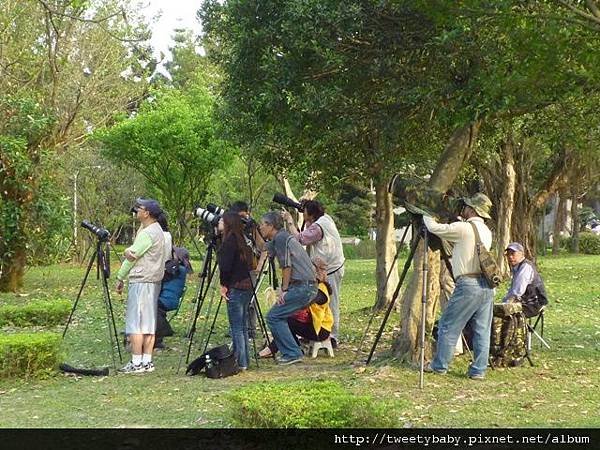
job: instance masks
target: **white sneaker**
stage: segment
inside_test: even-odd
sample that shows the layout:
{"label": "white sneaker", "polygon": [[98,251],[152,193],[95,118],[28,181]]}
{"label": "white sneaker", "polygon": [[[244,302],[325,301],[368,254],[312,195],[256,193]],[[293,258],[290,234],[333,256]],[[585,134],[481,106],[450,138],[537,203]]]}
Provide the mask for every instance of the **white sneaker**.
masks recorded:
{"label": "white sneaker", "polygon": [[141,364],[135,364],[131,361],[129,361],[125,366],[118,370],[119,372],[124,373],[141,373],[145,371],[143,365]]}
{"label": "white sneaker", "polygon": [[153,372],[155,369],[155,367],[152,361],[149,362],[143,365],[144,372]]}

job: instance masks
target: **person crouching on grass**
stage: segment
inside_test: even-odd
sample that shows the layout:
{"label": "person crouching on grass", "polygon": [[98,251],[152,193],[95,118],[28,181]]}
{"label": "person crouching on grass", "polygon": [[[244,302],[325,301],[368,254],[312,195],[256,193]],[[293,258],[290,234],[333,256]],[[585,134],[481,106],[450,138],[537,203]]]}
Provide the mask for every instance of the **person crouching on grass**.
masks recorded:
{"label": "person crouching on grass", "polygon": [[302,361],[303,354],[289,327],[287,319],[297,311],[308,307],[317,294],[316,274],[312,261],[298,240],[283,229],[283,219],[279,213],[272,211],[263,215],[259,227],[261,233],[269,243],[268,250],[270,255],[276,257],[282,270],[281,294],[267,314],[267,323],[272,333],[274,342],[281,354],[278,360],[279,364],[284,365],[294,364]]}
{"label": "person crouching on grass", "polygon": [[122,295],[125,277],[129,279],[126,314],[126,331],[131,345],[132,359],[119,371],[123,373],[138,373],[154,371],[154,365],[152,361],[152,355],[155,337],[158,298],[164,273],[167,256],[165,249],[165,240],[163,231],[157,220],[163,213],[157,200],[138,198],[132,210],[136,217],[141,223],[141,227],[132,246],[125,250],[125,258],[120,269],[117,274],[116,292]]}

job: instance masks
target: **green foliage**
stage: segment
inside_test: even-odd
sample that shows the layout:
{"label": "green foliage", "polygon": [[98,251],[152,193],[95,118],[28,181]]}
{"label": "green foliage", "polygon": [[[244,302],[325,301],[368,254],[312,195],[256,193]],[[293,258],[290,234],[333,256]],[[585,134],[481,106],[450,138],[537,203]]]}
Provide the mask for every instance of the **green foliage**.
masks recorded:
{"label": "green foliage", "polygon": [[[594,255],[600,255],[600,236],[590,232],[583,232],[579,234],[579,253]],[[561,239],[561,247],[570,250],[572,247],[573,237]]]}
{"label": "green foliage", "polygon": [[350,235],[362,237],[367,236],[369,230],[374,224],[373,218],[375,201],[373,193],[369,190],[359,185],[346,183],[341,183],[335,190],[336,194],[327,207],[327,212],[332,215],[335,219],[338,229],[342,235]]}
{"label": "green foliage", "polygon": [[102,153],[116,163],[123,163],[133,168],[144,177],[155,190],[157,195],[168,211],[172,212],[176,218],[180,218],[205,196],[207,184],[215,170],[226,165],[230,161],[232,149],[216,135],[216,124],[213,118],[214,97],[201,85],[197,85],[184,94],[170,89],[162,89],[142,107],[136,116],[123,120],[112,127],[97,132],[96,139],[101,146]]}
{"label": "green foliage", "polygon": [[65,248],[59,244],[68,223],[67,201],[59,192],[48,167],[49,152],[39,144],[54,122],[49,112],[33,98],[7,95],[0,98],[0,266],[4,267],[5,280],[0,282],[0,286],[9,284],[8,275],[14,269],[16,273],[22,271],[26,259],[46,262],[62,252]]}
{"label": "green foliage", "polygon": [[384,403],[375,401],[369,396],[355,394],[347,390],[335,381],[310,381],[296,382],[259,383],[231,392],[228,396],[234,426],[245,427],[272,428],[315,428],[392,427],[397,423],[389,414]]}
{"label": "green foliage", "polygon": [[344,255],[346,259],[376,259],[376,241],[368,239],[362,239],[358,245],[346,244],[343,245]]}
{"label": "green foliage", "polygon": [[29,377],[43,374],[57,368],[61,357],[60,349],[61,343],[61,338],[59,334],[53,333],[19,333],[15,334],[6,334],[0,335],[0,378],[5,377]]}
{"label": "green foliage", "polygon": [[71,307],[71,301],[63,299],[54,299],[52,300],[34,300],[22,305],[0,305],[0,326],[4,326],[8,325],[16,327],[43,326],[51,326],[64,324],[68,318]]}

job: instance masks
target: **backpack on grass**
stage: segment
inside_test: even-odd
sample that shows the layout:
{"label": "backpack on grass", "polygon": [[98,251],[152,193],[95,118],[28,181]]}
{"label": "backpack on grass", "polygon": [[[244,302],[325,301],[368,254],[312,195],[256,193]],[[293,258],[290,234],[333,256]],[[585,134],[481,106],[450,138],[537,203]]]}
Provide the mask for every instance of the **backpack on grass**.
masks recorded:
{"label": "backpack on grass", "polygon": [[526,342],[527,336],[527,318],[523,313],[521,303],[510,303],[506,304],[494,305],[494,315],[492,327],[490,346],[490,362],[493,367],[513,367],[520,366],[528,355]]}
{"label": "backpack on grass", "polygon": [[[224,378],[239,373],[239,368],[235,354],[230,350],[229,346],[225,344],[214,348],[203,354],[190,363],[186,371],[186,375],[198,375],[203,369],[207,378]],[[207,368],[207,361],[209,361],[209,365]]]}

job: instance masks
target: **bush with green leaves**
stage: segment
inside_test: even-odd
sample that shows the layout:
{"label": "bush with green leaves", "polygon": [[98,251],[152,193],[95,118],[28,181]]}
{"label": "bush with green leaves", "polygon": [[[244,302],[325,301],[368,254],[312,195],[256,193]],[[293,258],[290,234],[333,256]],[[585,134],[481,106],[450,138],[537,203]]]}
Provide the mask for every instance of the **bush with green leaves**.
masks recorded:
{"label": "bush with green leaves", "polygon": [[0,335],[0,377],[27,377],[39,375],[50,372],[57,367],[61,358],[60,343],[61,345],[61,336],[56,333],[46,333],[26,333],[6,334]]}
{"label": "bush with green leaves", "polygon": [[590,232],[585,232],[579,234],[579,249],[580,253],[598,255],[600,255],[600,236]]}
{"label": "bush with green leaves", "polygon": [[243,427],[292,428],[341,428],[364,427],[392,427],[397,424],[389,415],[385,403],[374,400],[368,396],[355,394],[334,381],[317,381],[309,382],[303,381],[285,382],[280,381],[259,383],[244,387],[227,395],[230,406],[234,426]]}
{"label": "bush with green leaves", "polygon": [[348,244],[344,244],[343,247],[344,255],[346,259],[376,259],[376,241],[372,240],[361,240],[358,245]]}
{"label": "bush with green leaves", "polygon": [[60,299],[54,299],[50,300],[34,300],[26,304],[18,305],[0,305],[0,326],[4,326],[8,325],[16,327],[43,326],[53,326],[65,323],[69,315],[71,304],[70,300]]}

